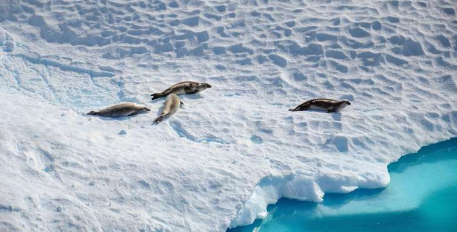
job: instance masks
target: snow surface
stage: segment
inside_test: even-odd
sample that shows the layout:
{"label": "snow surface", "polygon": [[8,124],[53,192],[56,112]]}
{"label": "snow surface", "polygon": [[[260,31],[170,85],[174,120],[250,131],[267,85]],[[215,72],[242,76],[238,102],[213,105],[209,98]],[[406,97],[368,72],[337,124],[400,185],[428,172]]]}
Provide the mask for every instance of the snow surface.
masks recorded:
{"label": "snow surface", "polygon": [[[455,1],[269,1],[265,0],[215,1],[179,0],[175,1],[67,0],[0,0],[0,231],[224,231],[228,228],[252,223],[254,219],[267,216],[266,206],[282,197],[318,201],[328,192],[348,192],[358,188],[374,188],[386,186],[390,181],[386,166],[404,154],[415,152],[422,146],[457,136],[457,26]],[[186,107],[158,126],[153,124],[163,101],[151,101],[149,95],[182,80],[209,82],[213,87],[196,95],[180,96]],[[112,119],[86,116],[86,112],[127,101],[148,105],[152,112],[128,118]],[[340,114],[287,111],[306,100],[317,97],[345,99],[353,103]]]}

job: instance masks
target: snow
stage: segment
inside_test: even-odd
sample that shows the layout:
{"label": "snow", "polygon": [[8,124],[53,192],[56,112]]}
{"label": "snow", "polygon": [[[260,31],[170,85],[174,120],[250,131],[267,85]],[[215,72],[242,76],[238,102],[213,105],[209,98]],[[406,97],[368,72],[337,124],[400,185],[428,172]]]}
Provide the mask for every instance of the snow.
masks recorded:
{"label": "snow", "polygon": [[[251,223],[254,219],[267,216],[266,206],[283,197],[321,202],[324,193],[335,192],[345,193],[358,188],[386,187],[390,180],[386,166],[403,155],[417,151],[422,146],[457,136],[457,26],[454,1],[244,1],[201,1],[189,0],[167,1],[128,1],[110,0],[90,1],[40,0],[20,1],[0,0],[0,218],[0,231],[224,231],[228,228]],[[180,95],[185,107],[159,125],[152,124],[162,105],[163,100],[151,101],[150,95],[184,79],[210,83],[213,87],[195,95]],[[121,102],[134,102],[151,107],[151,112],[127,118],[114,119],[86,116],[87,111],[100,109]],[[352,104],[339,113],[291,112],[287,110],[309,99],[319,97],[349,100]]]}

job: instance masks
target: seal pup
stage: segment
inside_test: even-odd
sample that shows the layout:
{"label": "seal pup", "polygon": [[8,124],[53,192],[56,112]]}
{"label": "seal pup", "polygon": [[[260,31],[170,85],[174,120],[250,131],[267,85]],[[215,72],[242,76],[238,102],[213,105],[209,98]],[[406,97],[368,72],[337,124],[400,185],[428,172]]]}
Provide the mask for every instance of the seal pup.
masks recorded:
{"label": "seal pup", "polygon": [[289,111],[304,111],[312,109],[323,110],[327,112],[328,113],[335,112],[339,112],[347,106],[352,104],[349,101],[343,100],[342,101],[330,99],[320,98],[316,99],[309,100],[301,104],[295,108],[293,109],[289,109]]}
{"label": "seal pup", "polygon": [[165,90],[159,93],[155,93],[151,94],[153,100],[160,98],[165,97],[171,94],[194,94],[202,91],[212,86],[207,83],[200,83],[192,81],[184,81],[173,85]]}
{"label": "seal pup", "polygon": [[179,98],[176,94],[172,93],[173,94],[168,95],[164,103],[164,107],[161,113],[161,115],[154,120],[154,123],[158,124],[159,123],[166,117],[170,116],[175,113],[178,109],[180,105],[183,105]]}
{"label": "seal pup", "polygon": [[135,103],[127,102],[123,103],[122,103],[114,105],[98,111],[91,111],[86,114],[91,115],[96,115],[104,117],[117,117],[132,116],[137,114],[141,112],[150,111],[150,109],[144,106],[139,105]]}

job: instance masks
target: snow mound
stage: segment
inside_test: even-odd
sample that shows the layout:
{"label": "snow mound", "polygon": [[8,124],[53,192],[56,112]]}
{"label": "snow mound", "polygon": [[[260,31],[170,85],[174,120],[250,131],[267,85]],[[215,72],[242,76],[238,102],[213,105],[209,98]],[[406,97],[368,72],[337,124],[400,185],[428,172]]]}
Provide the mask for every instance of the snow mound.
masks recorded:
{"label": "snow mound", "polygon": [[4,56],[3,52],[4,53],[6,53],[13,52],[15,47],[17,46],[17,38],[14,37],[5,30],[1,28],[0,29],[0,47],[2,51],[0,51],[0,58]]}
{"label": "snow mound", "polygon": [[[358,188],[375,188],[385,186],[390,182],[386,166],[403,155],[416,151],[422,146],[457,136],[457,29],[454,1],[269,1],[265,0],[219,1],[180,0],[172,1],[155,1],[85,0],[79,1],[49,0],[0,1],[0,173],[0,231],[224,231],[229,227],[250,224],[255,218],[266,217],[266,206],[283,197],[320,202],[326,192],[348,192]],[[149,95],[182,80],[209,82],[213,87],[199,94],[180,97],[186,106],[158,126],[152,124],[162,104],[161,100],[151,101]],[[152,112],[128,118],[110,119],[86,116],[86,112],[120,102],[134,102],[150,106]],[[339,114],[287,111],[309,98],[323,97],[349,100],[352,104]]]}

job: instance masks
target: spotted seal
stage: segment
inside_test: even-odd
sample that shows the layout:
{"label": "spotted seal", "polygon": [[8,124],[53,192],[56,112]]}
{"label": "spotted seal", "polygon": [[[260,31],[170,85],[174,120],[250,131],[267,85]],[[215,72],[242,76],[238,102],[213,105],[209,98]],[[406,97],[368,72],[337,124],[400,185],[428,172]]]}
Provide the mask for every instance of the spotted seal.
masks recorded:
{"label": "spotted seal", "polygon": [[154,121],[154,123],[158,124],[159,123],[166,117],[170,116],[175,113],[178,109],[180,105],[183,105],[183,103],[182,103],[177,95],[172,93],[173,94],[168,95],[164,103],[164,107],[159,117],[157,117]]}
{"label": "spotted seal", "polygon": [[132,116],[142,112],[150,111],[150,109],[144,106],[129,102],[124,102],[126,103],[122,103],[111,106],[98,111],[91,111],[86,114],[91,115],[96,115],[104,117],[117,117]]}
{"label": "spotted seal", "polygon": [[153,100],[160,98],[165,97],[171,94],[194,94],[202,91],[212,86],[207,83],[202,83],[191,81],[184,81],[173,85],[165,90],[159,93],[155,93],[151,94]]}
{"label": "spotted seal", "polygon": [[346,107],[352,104],[348,101],[344,100],[337,100],[321,98],[317,98],[319,99],[315,99],[309,100],[299,105],[295,108],[293,109],[289,109],[289,111],[304,111],[312,109],[320,110],[324,110],[328,113],[335,112],[339,112]]}

